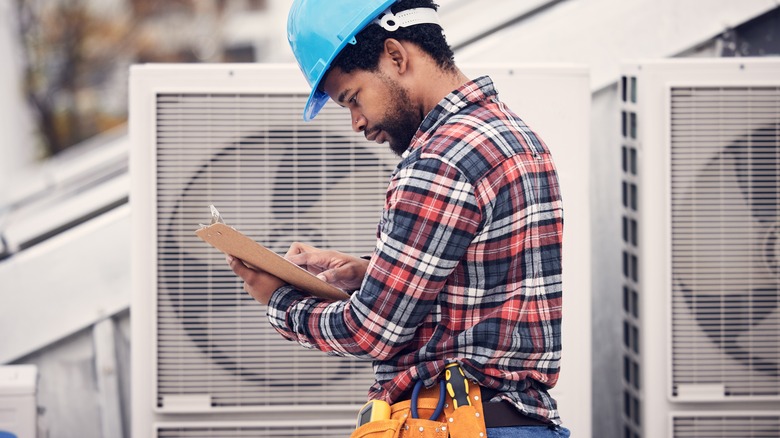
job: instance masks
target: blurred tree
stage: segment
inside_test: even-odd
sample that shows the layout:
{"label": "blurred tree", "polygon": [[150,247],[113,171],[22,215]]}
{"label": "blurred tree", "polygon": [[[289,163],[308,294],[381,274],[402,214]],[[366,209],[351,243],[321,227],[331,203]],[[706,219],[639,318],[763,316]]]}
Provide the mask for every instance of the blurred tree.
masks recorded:
{"label": "blurred tree", "polygon": [[18,19],[24,66],[24,92],[37,118],[39,131],[46,150],[51,154],[55,154],[72,145],[123,122],[126,118],[125,113],[113,114],[102,110],[99,104],[100,92],[119,57],[123,56],[131,33],[132,17],[124,15],[98,16],[91,12],[88,0],[17,0]]}
{"label": "blurred tree", "polygon": [[24,93],[36,117],[43,149],[53,155],[72,145],[125,122],[127,115],[127,77],[129,65],[138,62],[219,62],[226,59],[221,27],[225,24],[225,16],[244,10],[258,10],[267,7],[264,0],[106,0],[16,0],[24,73]]}

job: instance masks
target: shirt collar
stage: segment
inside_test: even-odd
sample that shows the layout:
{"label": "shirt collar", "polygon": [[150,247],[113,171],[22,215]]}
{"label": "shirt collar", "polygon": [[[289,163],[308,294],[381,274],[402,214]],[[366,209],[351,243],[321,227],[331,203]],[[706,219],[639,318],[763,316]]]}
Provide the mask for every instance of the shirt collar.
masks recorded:
{"label": "shirt collar", "polygon": [[486,100],[492,96],[498,95],[490,76],[483,76],[466,83],[443,98],[426,116],[417,131],[410,144],[410,147],[403,153],[402,157],[406,157],[415,148],[426,141],[435,130],[448,119],[469,105]]}

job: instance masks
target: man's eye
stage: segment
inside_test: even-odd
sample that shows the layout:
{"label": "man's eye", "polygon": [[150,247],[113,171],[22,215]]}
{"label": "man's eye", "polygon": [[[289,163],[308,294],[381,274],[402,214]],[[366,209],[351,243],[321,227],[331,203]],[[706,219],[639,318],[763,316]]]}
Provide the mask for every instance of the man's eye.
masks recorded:
{"label": "man's eye", "polygon": [[357,94],[355,94],[349,99],[349,103],[352,104],[357,104]]}

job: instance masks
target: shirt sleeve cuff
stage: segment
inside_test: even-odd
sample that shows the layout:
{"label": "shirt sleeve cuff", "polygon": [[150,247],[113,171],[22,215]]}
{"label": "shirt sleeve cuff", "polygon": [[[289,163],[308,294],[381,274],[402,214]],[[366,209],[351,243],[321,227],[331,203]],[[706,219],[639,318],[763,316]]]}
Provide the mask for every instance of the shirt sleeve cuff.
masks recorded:
{"label": "shirt sleeve cuff", "polygon": [[297,302],[306,297],[289,285],[285,285],[276,290],[272,295],[267,307],[267,313],[270,324],[281,334],[287,338],[293,340],[294,336],[288,320],[289,309]]}

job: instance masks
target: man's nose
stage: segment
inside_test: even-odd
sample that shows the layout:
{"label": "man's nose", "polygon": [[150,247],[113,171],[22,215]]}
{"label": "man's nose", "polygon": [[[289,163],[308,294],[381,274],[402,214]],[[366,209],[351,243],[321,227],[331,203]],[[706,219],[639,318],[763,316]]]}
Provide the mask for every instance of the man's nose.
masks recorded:
{"label": "man's nose", "polygon": [[361,132],[365,130],[366,124],[366,120],[361,114],[354,112],[351,113],[352,121],[351,119],[352,127],[353,131],[357,132]]}

